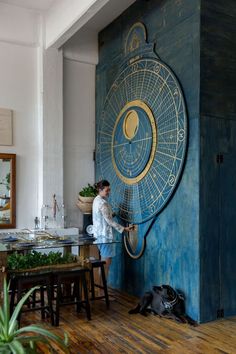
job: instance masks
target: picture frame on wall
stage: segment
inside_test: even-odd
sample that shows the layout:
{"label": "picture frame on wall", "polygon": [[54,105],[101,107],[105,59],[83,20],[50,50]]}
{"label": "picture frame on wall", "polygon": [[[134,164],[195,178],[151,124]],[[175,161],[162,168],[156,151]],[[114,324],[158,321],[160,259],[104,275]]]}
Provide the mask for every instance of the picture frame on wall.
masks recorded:
{"label": "picture frame on wall", "polygon": [[0,108],[0,145],[5,146],[11,146],[13,143],[12,121],[12,110],[3,108]]}

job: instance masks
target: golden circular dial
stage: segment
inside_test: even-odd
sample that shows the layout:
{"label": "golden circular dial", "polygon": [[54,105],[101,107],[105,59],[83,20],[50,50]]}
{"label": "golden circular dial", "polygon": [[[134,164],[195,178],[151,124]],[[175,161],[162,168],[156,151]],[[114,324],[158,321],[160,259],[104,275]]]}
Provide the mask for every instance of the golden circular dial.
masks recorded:
{"label": "golden circular dial", "polygon": [[154,58],[141,58],[127,62],[121,68],[106,97],[98,109],[96,155],[96,180],[106,179],[110,182],[112,189],[110,201],[115,212],[124,220],[129,223],[139,224],[148,220],[161,211],[170,199],[176,187],[182,171],[187,147],[187,118],[182,91],[173,73],[165,64]]}
{"label": "golden circular dial", "polygon": [[121,110],[116,120],[112,135],[112,142],[111,147],[112,151],[112,163],[118,177],[124,182],[129,185],[137,183],[146,175],[150,168],[155,155],[157,144],[157,131],[155,119],[150,108],[142,100],[135,100],[126,104]]}

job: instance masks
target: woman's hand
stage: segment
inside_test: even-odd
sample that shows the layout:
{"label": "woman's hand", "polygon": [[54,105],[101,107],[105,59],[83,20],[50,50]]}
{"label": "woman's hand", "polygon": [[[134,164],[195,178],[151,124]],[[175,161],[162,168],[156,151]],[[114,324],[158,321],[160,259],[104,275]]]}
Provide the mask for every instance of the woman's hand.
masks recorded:
{"label": "woman's hand", "polygon": [[124,231],[129,232],[129,231],[133,231],[135,227],[134,225],[131,225],[127,227],[124,227]]}

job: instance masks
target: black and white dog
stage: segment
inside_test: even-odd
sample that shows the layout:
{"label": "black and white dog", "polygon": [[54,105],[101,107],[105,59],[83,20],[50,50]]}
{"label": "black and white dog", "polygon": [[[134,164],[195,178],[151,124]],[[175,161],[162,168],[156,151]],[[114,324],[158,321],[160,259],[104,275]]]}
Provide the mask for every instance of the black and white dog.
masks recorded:
{"label": "black and white dog", "polygon": [[156,315],[162,316],[173,319],[179,322],[186,323],[196,326],[198,322],[196,322],[185,313],[184,297],[182,293],[174,290],[171,286],[167,285],[160,286],[153,286],[152,291],[147,291],[141,299],[139,304],[133,309],[129,311],[130,314],[134,314],[139,313],[145,316],[147,315],[147,312],[152,313]]}

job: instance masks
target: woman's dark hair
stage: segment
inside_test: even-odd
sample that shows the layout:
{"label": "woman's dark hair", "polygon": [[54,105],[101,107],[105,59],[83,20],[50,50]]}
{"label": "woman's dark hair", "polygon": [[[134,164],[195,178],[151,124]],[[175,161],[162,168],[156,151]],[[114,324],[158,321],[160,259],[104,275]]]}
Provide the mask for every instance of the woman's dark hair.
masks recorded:
{"label": "woman's dark hair", "polygon": [[98,182],[95,184],[95,186],[98,192],[103,190],[105,187],[109,187],[110,185],[110,183],[106,180],[102,180]]}

